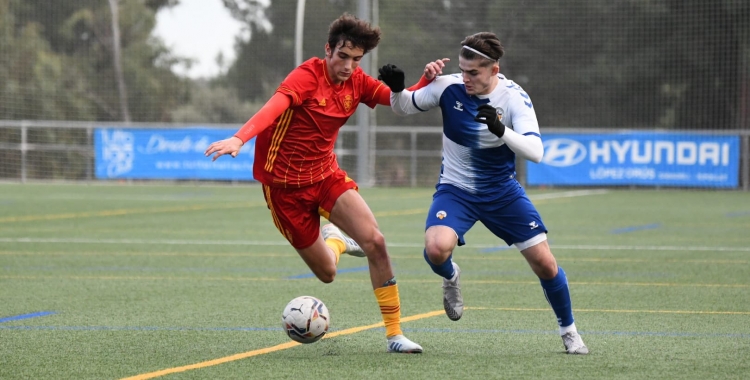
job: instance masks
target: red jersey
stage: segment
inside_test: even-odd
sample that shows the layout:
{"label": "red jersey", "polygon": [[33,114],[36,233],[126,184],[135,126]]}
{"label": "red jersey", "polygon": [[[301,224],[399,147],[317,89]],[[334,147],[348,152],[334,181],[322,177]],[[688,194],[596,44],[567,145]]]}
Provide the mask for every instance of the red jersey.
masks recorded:
{"label": "red jersey", "polygon": [[340,85],[332,84],[328,74],[326,60],[318,58],[312,58],[293,70],[280,85],[276,92],[288,95],[292,100],[291,106],[278,117],[269,128],[262,131],[256,138],[255,157],[253,172],[254,178],[263,184],[274,187],[300,187],[313,184],[326,178],[339,168],[336,156],[333,151],[339,130],[356,110],[359,103],[363,103],[373,109],[377,103],[377,93],[382,89],[388,90],[384,84],[369,76],[359,66],[354,70],[350,78]]}

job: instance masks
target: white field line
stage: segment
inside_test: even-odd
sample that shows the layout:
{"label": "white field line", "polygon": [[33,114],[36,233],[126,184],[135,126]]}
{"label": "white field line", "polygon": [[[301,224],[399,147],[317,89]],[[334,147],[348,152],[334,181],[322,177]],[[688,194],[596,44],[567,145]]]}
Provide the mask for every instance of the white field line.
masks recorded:
{"label": "white field line", "polygon": [[[154,245],[213,245],[262,246],[288,246],[288,242],[283,240],[271,241],[249,240],[194,240],[172,239],[122,239],[70,238],[36,238],[26,237],[24,238],[0,238],[0,243],[33,243],[72,244],[131,244]],[[625,251],[695,251],[714,252],[718,251],[725,252],[750,252],[750,247],[691,246],[658,246],[636,245],[561,245],[551,244],[552,249],[573,250],[585,250],[610,251],[614,250]],[[403,248],[422,248],[423,244],[411,243],[388,243],[388,246]],[[479,249],[494,248],[510,249],[508,247],[488,244],[467,244],[466,247]]]}
{"label": "white field line", "polygon": [[[252,246],[286,246],[289,242],[282,240],[269,241],[251,240],[195,240],[173,239],[121,239],[103,238],[99,239],[91,238],[40,238],[24,237],[22,238],[0,238],[0,243],[43,243],[66,244],[132,244],[155,245],[229,245]],[[555,249],[586,250],[605,250],[652,251],[700,251],[713,252],[717,251],[732,252],[750,252],[750,247],[686,246],[650,246],[628,245],[558,245],[552,244],[551,247]],[[535,195],[531,195],[530,199],[551,199],[604,194],[609,191],[605,189],[593,189],[591,190],[577,190]],[[414,243],[388,243],[388,246],[404,248],[421,248],[424,244]],[[466,244],[468,248],[484,249],[489,248],[502,248],[507,249],[508,247],[489,244]]]}
{"label": "white field line", "polygon": [[543,194],[529,195],[530,200],[537,200],[552,199],[574,197],[580,196],[597,195],[608,193],[608,190],[604,189],[593,189],[589,190],[578,190],[559,192]]}
{"label": "white field line", "polygon": [[[51,194],[40,198],[47,200],[75,200],[98,201],[159,201],[192,202],[198,201],[207,202],[225,202],[230,201],[239,202],[246,201],[249,199],[232,196],[218,195],[207,193],[186,191],[181,193],[157,195],[133,195],[99,194]],[[605,189],[594,189],[590,190],[578,190],[532,195],[528,196],[533,200],[539,200],[561,198],[603,194],[609,191]],[[22,196],[0,197],[0,199],[17,200]]]}

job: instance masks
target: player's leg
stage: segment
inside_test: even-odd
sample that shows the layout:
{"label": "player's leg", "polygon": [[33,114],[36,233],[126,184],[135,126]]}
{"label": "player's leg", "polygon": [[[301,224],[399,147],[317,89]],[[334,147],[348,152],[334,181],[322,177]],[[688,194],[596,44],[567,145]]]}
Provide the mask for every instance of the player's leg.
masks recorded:
{"label": "player's leg", "polygon": [[546,229],[536,209],[525,194],[520,194],[518,198],[509,204],[500,205],[496,208],[489,208],[482,218],[483,223],[494,233],[503,239],[509,244],[514,244],[521,252],[535,274],[539,277],[545,296],[557,317],[560,333],[567,351],[573,354],[587,354],[588,350],[576,330],[572,310],[572,305],[566,276],[564,270],[558,266],[547,241]]}
{"label": "player's leg", "polygon": [[309,195],[315,190],[311,188],[295,189],[287,189],[273,188],[263,185],[264,196],[275,225],[282,235],[288,240],[318,279],[327,284],[334,280],[336,273],[336,266],[339,255],[329,248],[320,236],[319,227],[320,219],[317,213],[317,204],[314,198]]}
{"label": "player's leg", "polygon": [[321,233],[326,245],[330,247],[332,251],[336,252],[338,257],[339,256],[344,253],[357,257],[367,257],[363,249],[351,238],[346,236],[336,225],[330,223],[325,225],[321,229]]}
{"label": "player's leg", "polygon": [[461,201],[451,192],[439,190],[435,193],[426,221],[424,258],[433,271],[443,278],[443,303],[446,314],[450,319],[456,321],[462,317],[464,304],[460,286],[460,275],[461,271],[458,264],[454,262],[452,254],[456,246],[464,244],[463,236],[473,225],[476,220],[471,209],[466,203]]}
{"label": "player's leg", "polygon": [[387,345],[388,352],[409,353],[421,353],[423,347],[405,338],[400,326],[400,299],[397,285],[386,248],[385,239],[379,228],[373,213],[355,188],[351,186],[352,180],[346,181],[342,179],[329,181],[329,196],[321,202],[322,214],[351,237],[365,252],[368,262],[371,281],[386,329]]}
{"label": "player's leg", "polygon": [[[566,351],[570,354],[588,354],[588,350],[577,331],[574,320],[572,309],[572,305],[567,278],[564,270],[558,266],[546,239],[546,234],[542,233],[525,242],[516,243],[534,272],[539,277],[545,296],[557,317],[560,332]],[[544,238],[542,242],[537,242],[540,238]]]}

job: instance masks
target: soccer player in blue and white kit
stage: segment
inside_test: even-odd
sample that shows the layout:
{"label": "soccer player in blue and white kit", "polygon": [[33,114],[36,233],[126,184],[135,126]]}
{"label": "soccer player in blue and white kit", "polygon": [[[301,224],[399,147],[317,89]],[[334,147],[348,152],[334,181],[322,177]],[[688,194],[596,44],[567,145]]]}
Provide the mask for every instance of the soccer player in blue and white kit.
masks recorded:
{"label": "soccer player in blue and white kit", "polygon": [[423,112],[435,107],[441,107],[443,119],[443,164],[426,222],[424,257],[434,272],[443,277],[443,302],[446,313],[451,320],[459,320],[463,312],[463,299],[460,292],[460,268],[451,258],[456,245],[465,245],[464,235],[479,220],[494,234],[519,249],[540,281],[545,295],[557,317],[561,336],[568,354],[588,354],[588,350],[577,331],[574,321],[567,279],[564,270],[558,266],[547,242],[547,230],[538,212],[515,177],[515,156],[539,163],[543,157],[543,148],[538,123],[531,100],[521,87],[500,73],[499,60],[505,52],[496,34],[484,32],[466,37],[461,43],[459,58],[460,74],[440,76],[427,86],[415,91],[404,90],[404,72],[392,64],[380,68],[380,78],[392,89],[391,106],[396,114],[405,115]]}

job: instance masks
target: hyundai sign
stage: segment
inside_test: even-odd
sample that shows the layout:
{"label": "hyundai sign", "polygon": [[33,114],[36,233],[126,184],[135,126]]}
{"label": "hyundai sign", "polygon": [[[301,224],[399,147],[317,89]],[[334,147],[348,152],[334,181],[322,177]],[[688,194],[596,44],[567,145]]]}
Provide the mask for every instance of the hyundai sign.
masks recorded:
{"label": "hyundai sign", "polygon": [[730,188],[739,186],[740,136],[720,136],[703,134],[640,132],[629,133],[597,134],[546,134],[542,135],[545,151],[541,164],[528,163],[527,181],[528,185],[620,185],[705,187]]}
{"label": "hyundai sign", "polygon": [[193,179],[216,180],[253,180],[252,171],[254,156],[254,139],[245,144],[236,158],[226,155],[213,162],[203,154],[210,143],[231,137],[236,130],[229,130],[202,128],[184,128],[182,129],[96,129],[94,142],[95,156],[95,169],[96,177],[102,179]]}

